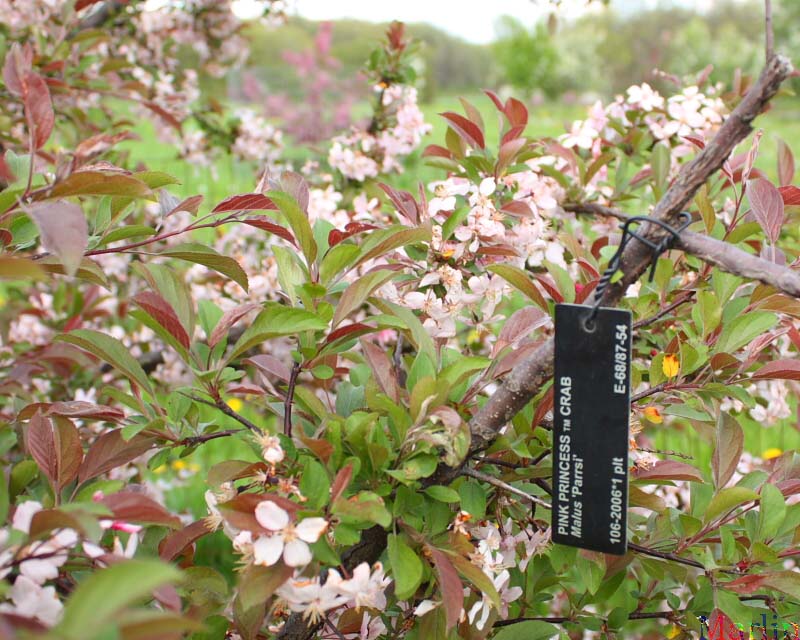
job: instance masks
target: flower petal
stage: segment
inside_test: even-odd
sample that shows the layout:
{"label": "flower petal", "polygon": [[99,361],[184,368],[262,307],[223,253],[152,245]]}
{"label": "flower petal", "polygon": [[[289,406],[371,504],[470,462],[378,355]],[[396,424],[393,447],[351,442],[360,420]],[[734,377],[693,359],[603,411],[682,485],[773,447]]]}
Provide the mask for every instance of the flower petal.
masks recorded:
{"label": "flower petal", "polygon": [[291,567],[298,567],[307,565],[312,559],[312,554],[306,542],[296,539],[286,543],[283,554],[284,562]]}
{"label": "flower petal", "polygon": [[278,506],[275,502],[267,500],[258,504],[255,509],[255,518],[262,527],[274,531],[278,531],[284,529],[289,523],[289,515],[287,511]]}
{"label": "flower petal", "polygon": [[259,565],[268,566],[274,565],[281,556],[284,548],[284,541],[282,537],[278,535],[261,536],[253,544],[253,551],[254,563]]}
{"label": "flower petal", "polygon": [[298,537],[306,542],[311,543],[316,542],[327,529],[328,523],[324,518],[316,517],[304,519],[296,525],[295,530]]}

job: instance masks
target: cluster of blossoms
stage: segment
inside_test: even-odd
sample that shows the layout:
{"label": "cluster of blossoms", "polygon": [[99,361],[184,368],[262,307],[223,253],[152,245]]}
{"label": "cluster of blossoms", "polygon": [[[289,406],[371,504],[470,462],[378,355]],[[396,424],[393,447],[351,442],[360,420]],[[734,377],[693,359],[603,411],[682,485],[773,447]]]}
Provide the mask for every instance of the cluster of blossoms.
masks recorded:
{"label": "cluster of blossoms", "polygon": [[587,119],[574,122],[570,131],[559,138],[565,147],[596,151],[604,141],[614,141],[620,138],[619,130],[612,125],[616,124],[628,129],[643,125],[649,130],[655,140],[673,143],[679,147],[674,152],[680,157],[693,148],[686,145],[685,137],[692,136],[704,139],[711,136],[722,123],[727,112],[727,108],[720,97],[704,93],[696,86],[685,87],[682,91],[666,99],[647,84],[629,87],[625,96],[617,96],[615,100],[604,107],[599,101],[592,106]]}
{"label": "cluster of blossoms", "polygon": [[[5,578],[14,570],[16,574],[11,588],[5,596],[11,601],[0,603],[0,611],[33,619],[48,627],[54,625],[61,617],[63,605],[56,592],[55,586],[46,584],[59,578],[61,568],[80,543],[84,555],[91,560],[105,563],[113,558],[132,558],[138,546],[138,535],[142,527],[125,522],[106,519],[98,521],[102,530],[115,532],[111,551],[86,540],[82,541],[75,530],[67,528],[57,529],[48,537],[36,540],[24,546],[18,542],[29,535],[34,516],[45,508],[40,502],[31,500],[19,504],[16,508],[9,528],[0,530],[0,579]],[[117,533],[128,534],[128,541],[124,546]],[[103,494],[97,494],[94,499],[101,500]]]}
{"label": "cluster of blossoms", "polygon": [[394,124],[375,131],[378,127],[372,126],[365,130],[355,127],[347,134],[335,137],[328,156],[328,163],[346,178],[360,183],[382,174],[402,172],[402,159],[416,149],[420,144],[423,136],[430,132],[432,126],[424,121],[424,117],[417,103],[417,90],[413,87],[405,85],[392,85],[388,87],[376,87],[379,97],[382,116]]}
{"label": "cluster of blossoms", "polygon": [[[538,160],[528,162],[529,169],[509,176],[499,183],[492,177],[486,177],[476,184],[466,178],[455,177],[430,185],[434,195],[428,202],[427,214],[432,224],[433,238],[427,261],[418,263],[414,271],[420,279],[407,288],[390,282],[382,288],[382,296],[413,309],[421,310],[425,317],[424,324],[434,338],[452,338],[456,335],[458,322],[481,325],[496,320],[495,309],[511,289],[501,277],[473,269],[476,265],[483,266],[492,262],[490,255],[499,253],[505,262],[521,268],[542,266],[546,261],[567,269],[564,257],[564,246],[558,241],[554,221],[558,214],[564,214],[558,205],[564,193],[554,179],[540,173]],[[462,223],[455,227],[451,238],[442,240],[442,227],[449,218],[464,208],[469,209]],[[525,208],[525,215],[518,215],[520,205]]]}

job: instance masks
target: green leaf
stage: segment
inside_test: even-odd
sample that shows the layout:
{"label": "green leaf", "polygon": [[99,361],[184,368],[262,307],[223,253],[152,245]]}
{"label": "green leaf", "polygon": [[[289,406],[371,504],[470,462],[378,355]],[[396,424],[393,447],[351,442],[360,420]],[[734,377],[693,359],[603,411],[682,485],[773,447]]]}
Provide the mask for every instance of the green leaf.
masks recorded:
{"label": "green leaf", "polygon": [[160,586],[180,580],[181,572],[171,565],[153,560],[131,560],[116,564],[92,574],[78,585],[67,602],[62,622],[55,628],[60,637],[78,640],[87,640],[98,635],[106,625],[114,621],[121,610],[146,598]]}
{"label": "green leaf", "polygon": [[368,273],[352,283],[343,293],[336,308],[333,319],[332,324],[334,328],[340,324],[349,314],[359,308],[372,293],[372,292],[394,276],[396,271],[388,269],[380,269]]}
{"label": "green leaf", "polygon": [[327,329],[328,323],[315,314],[307,310],[294,308],[274,302],[269,302],[236,343],[229,357],[232,360],[251,348],[270,338],[278,336],[293,335],[303,331],[310,330],[318,331]]}
{"label": "green leaf", "polygon": [[293,232],[299,243],[308,265],[312,264],[316,258],[317,254],[317,245],[314,239],[313,232],[307,216],[300,208],[295,199],[288,194],[280,191],[270,191],[267,195],[278,207],[287,220]]}
{"label": "green leaf", "polygon": [[715,346],[715,352],[733,353],[774,326],[778,319],[776,314],[764,311],[751,311],[736,318],[724,326]]}
{"label": "green leaf", "polygon": [[433,485],[426,488],[425,493],[436,501],[447,503],[456,503],[460,502],[460,496],[458,492],[448,487],[440,485]]}
{"label": "green leaf", "polygon": [[227,256],[223,256],[206,246],[195,244],[183,244],[160,253],[159,255],[183,260],[203,265],[226,276],[238,284],[247,292],[249,286],[247,274],[235,259]]}
{"label": "green leaf", "polygon": [[399,535],[389,534],[387,546],[389,561],[395,583],[396,596],[402,600],[410,598],[416,591],[420,584],[423,577],[423,565],[419,557],[411,548],[407,546],[403,539]]}
{"label": "green leaf", "polygon": [[308,274],[305,266],[301,264],[300,259],[296,252],[276,244],[272,248],[278,268],[278,280],[281,287],[289,298],[290,302],[294,305],[297,299],[297,295],[296,290],[308,279]]}
{"label": "green leaf", "polygon": [[330,495],[330,482],[327,471],[320,463],[313,459],[309,458],[306,462],[300,479],[299,486],[300,492],[308,499],[304,506],[310,509],[319,509],[327,503]]}
{"label": "green leaf", "polygon": [[498,275],[523,294],[545,311],[549,313],[549,308],[547,303],[537,285],[533,282],[525,271],[515,266],[504,264],[494,264],[487,267],[489,271]]}
{"label": "green leaf", "polygon": [[559,637],[559,632],[558,628],[551,624],[543,621],[526,621],[503,627],[493,636],[493,640],[549,640]]}
{"label": "green leaf", "polygon": [[80,171],[73,173],[65,179],[59,182],[47,193],[47,199],[58,199],[66,196],[89,195],[104,195],[149,198],[153,197],[153,193],[148,185],[132,176],[121,174],[107,174],[96,171]]}
{"label": "green leaf", "polygon": [[371,523],[378,524],[384,527],[390,527],[392,520],[391,515],[385,506],[383,499],[375,493],[367,491],[362,491],[349,499],[339,498],[332,506],[332,512],[340,518],[344,523]]}
{"label": "green leaf", "polygon": [[397,225],[385,230],[373,232],[363,244],[361,249],[363,253],[355,264],[357,266],[371,259],[383,256],[395,249],[417,243],[430,241],[431,235],[431,230],[424,227],[409,228],[401,225]]}
{"label": "green leaf", "polygon": [[736,419],[726,412],[721,412],[717,420],[716,447],[712,457],[712,474],[716,488],[724,487],[731,478],[736,470],[743,450],[744,436],[742,428]]}
{"label": "green leaf", "polygon": [[153,397],[155,397],[155,393],[143,369],[122,342],[108,335],[95,330],[79,329],[66,334],[57,336],[55,340],[69,343],[87,351],[110,364]]}
{"label": "green leaf", "polygon": [[775,536],[784,520],[786,513],[786,506],[782,491],[772,484],[767,483],[762,486],[756,539],[760,541],[771,539]]}
{"label": "green leaf", "polygon": [[329,250],[322,259],[319,270],[320,282],[325,285],[329,284],[340,272],[352,263],[360,252],[359,247],[353,244],[338,244]]}
{"label": "green leaf", "polygon": [[483,519],[486,515],[486,507],[487,499],[486,492],[477,481],[469,480],[465,480],[459,488],[459,493],[461,500],[461,508],[478,520]]}
{"label": "green leaf", "polygon": [[743,487],[736,486],[720,490],[712,499],[703,515],[704,522],[711,522],[718,517],[743,504],[759,499],[758,493]]}

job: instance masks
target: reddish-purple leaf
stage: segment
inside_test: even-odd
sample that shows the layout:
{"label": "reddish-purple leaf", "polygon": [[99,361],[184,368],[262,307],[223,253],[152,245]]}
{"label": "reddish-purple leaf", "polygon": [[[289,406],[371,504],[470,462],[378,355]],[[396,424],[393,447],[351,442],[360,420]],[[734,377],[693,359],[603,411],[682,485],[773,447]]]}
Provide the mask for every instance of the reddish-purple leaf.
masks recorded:
{"label": "reddish-purple leaf", "polygon": [[514,312],[508,319],[503,326],[498,337],[498,341],[495,349],[495,353],[504,346],[515,343],[522,338],[528,336],[536,329],[546,324],[549,320],[549,315],[545,313],[537,307],[527,306]]}
{"label": "reddish-purple leaf", "polygon": [[754,374],[751,379],[773,379],[800,380],[800,360],[794,359],[786,359],[782,360],[778,360],[767,363]]}
{"label": "reddish-purple leaf", "polygon": [[138,294],[131,299],[139,306],[173,337],[186,349],[190,349],[190,338],[186,330],[171,305],[157,293],[147,291]]}
{"label": "reddish-purple leaf", "polygon": [[701,138],[694,136],[684,136],[684,139],[688,141],[694,145],[701,150],[705,148],[705,141]]}
{"label": "reddish-purple leaf", "polygon": [[200,195],[194,195],[196,196],[191,196],[185,199],[172,208],[165,216],[166,217],[182,211],[195,215],[204,199],[204,196]]}
{"label": "reddish-purple leaf", "polygon": [[524,138],[514,138],[507,141],[503,141],[498,154],[497,166],[496,171],[496,175],[500,175],[515,161],[517,156],[526,145],[528,141]]}
{"label": "reddish-purple leaf", "polygon": [[488,90],[484,90],[484,92],[492,101],[497,109],[501,112],[505,113],[505,108],[503,103],[494,91]]}
{"label": "reddish-purple leaf", "polygon": [[522,200],[512,200],[507,202],[501,206],[501,211],[513,216],[523,218],[529,218],[534,215],[530,206]]}
{"label": "reddish-purple leaf", "polygon": [[344,230],[333,229],[329,232],[328,239],[329,247],[333,247],[348,238],[363,232],[365,231],[377,229],[378,227],[374,225],[366,223],[351,222],[346,225]]}
{"label": "reddish-purple leaf", "polygon": [[303,212],[307,212],[310,198],[310,194],[308,185],[303,176],[298,173],[291,171],[285,171],[281,173],[279,190],[283,191],[293,197]]}
{"label": "reddish-purple leaf", "polygon": [[30,453],[52,485],[56,493],[60,492],[62,488],[74,480],[83,458],[83,451],[77,430],[71,421],[62,417],[57,417],[52,420],[38,412],[30,420],[27,432],[27,443]]}
{"label": "reddish-purple leaf", "polygon": [[351,481],[353,473],[353,467],[352,463],[348,463],[346,466],[339,470],[331,485],[331,498],[330,500],[331,504],[337,501],[341,497]]}
{"label": "reddish-purple leaf", "polygon": [[19,43],[14,42],[8,51],[3,68],[3,77],[7,90],[13,95],[17,97],[23,97],[24,93],[24,79],[26,75],[32,71],[33,49],[31,45],[27,44],[23,48]]}
{"label": "reddish-purple leaf", "polygon": [[688,464],[676,461],[659,460],[647,469],[641,469],[637,468],[633,473],[634,478],[638,480],[685,480],[703,482],[703,477],[699,470]]}
{"label": "reddish-purple leaf", "polygon": [[150,449],[156,442],[155,438],[137,435],[127,441],[123,439],[120,428],[105,433],[98,438],[89,449],[80,467],[78,476],[79,482],[83,483],[110,470],[123,465],[138,457]]}
{"label": "reddish-purple leaf", "polygon": [[99,501],[111,510],[115,520],[146,524],[155,524],[177,529],[182,525],[178,517],[170,513],[160,504],[143,494],[130,491],[123,491],[105,496]]}
{"label": "reddish-purple leaf", "polygon": [[433,562],[437,581],[441,594],[446,617],[446,626],[447,630],[454,628],[458,623],[463,605],[463,587],[457,571],[445,553],[431,546],[426,546]]}
{"label": "reddish-purple leaf", "polygon": [[776,243],[779,237],[784,220],[784,204],[780,191],[770,182],[763,178],[747,182],[747,193],[753,214],[765,232],[772,244]]}
{"label": "reddish-purple leaf", "polygon": [[67,275],[73,276],[77,271],[88,245],[88,227],[86,218],[80,206],[63,200],[50,202],[35,203],[24,208],[25,212],[29,215],[40,229],[42,246],[48,251],[56,255],[61,262]]}
{"label": "reddish-purple leaf", "polygon": [[73,418],[87,418],[99,420],[117,422],[125,418],[125,413],[116,408],[83,401],[63,401],[52,403],[35,403],[27,406],[20,411],[17,419],[24,420],[28,419],[39,410],[45,415],[58,415]]}
{"label": "reddish-purple leaf", "polygon": [[501,141],[501,145],[504,145],[510,142],[518,140],[525,140],[526,143],[528,141],[521,137],[524,130],[524,126],[517,126],[509,129],[502,137]]}
{"label": "reddish-purple leaf", "polygon": [[420,217],[418,205],[411,194],[405,191],[399,191],[384,183],[377,184],[388,196],[399,212],[415,225],[419,221]]}
{"label": "reddish-purple leaf", "polygon": [[743,431],[737,420],[727,413],[722,412],[717,421],[716,444],[712,459],[712,473],[715,485],[717,489],[723,488],[735,473],[743,451],[744,439]]}
{"label": "reddish-purple leaf", "polygon": [[512,97],[507,99],[504,109],[504,111],[512,127],[521,127],[524,129],[528,122],[528,111],[525,105],[520,101]]}
{"label": "reddish-purple leaf", "polygon": [[242,362],[245,364],[250,364],[258,368],[261,371],[273,375],[287,383],[290,379],[290,370],[287,365],[273,356],[262,354],[249,357]]}
{"label": "reddish-purple leaf", "polygon": [[209,346],[213,349],[222,339],[227,333],[231,327],[248,314],[262,307],[255,303],[247,303],[238,306],[224,313],[210,335],[208,342]]}
{"label": "reddish-purple leaf", "polygon": [[49,88],[43,78],[35,73],[29,72],[24,76],[24,88],[23,95],[25,114],[33,149],[38,150],[46,143],[52,132],[55,122],[55,118]]}
{"label": "reddish-purple leaf", "polygon": [[52,421],[37,412],[29,422],[26,434],[27,447],[31,455],[42,471],[54,487],[57,483],[58,473],[58,467],[54,429]]}
{"label": "reddish-purple leaf", "polygon": [[426,146],[422,153],[422,157],[441,157],[449,159],[452,159],[453,156],[451,152],[447,149],[438,145],[433,144]]}
{"label": "reddish-purple leaf", "polygon": [[785,206],[796,205],[800,205],[800,188],[790,185],[781,187],[780,186],[779,190]]}
{"label": "reddish-purple leaf", "polygon": [[272,210],[277,210],[278,208],[271,199],[260,193],[252,193],[231,196],[225,199],[216,206],[211,213],[241,211]]}
{"label": "reddish-purple leaf", "polygon": [[446,112],[439,114],[447,120],[449,125],[466,143],[475,148],[485,149],[485,141],[483,133],[478,126],[470,120],[463,116],[454,112]]}
{"label": "reddish-purple leaf", "polygon": [[294,235],[286,228],[271,221],[265,216],[249,217],[242,220],[243,223],[248,225],[268,232],[278,236],[286,240],[296,247],[298,246]]}
{"label": "reddish-purple leaf", "polygon": [[198,520],[179,530],[168,534],[159,544],[159,555],[161,559],[168,562],[172,561],[181,554],[190,545],[211,532],[206,524],[205,520]]}
{"label": "reddish-purple leaf", "polygon": [[781,139],[778,139],[778,145],[777,168],[778,169],[779,185],[784,186],[791,185],[795,172],[795,162],[793,154],[788,144]]}
{"label": "reddish-purple leaf", "polygon": [[182,131],[182,124],[177,118],[168,111],[154,102],[146,100],[139,103],[141,104],[153,112],[179,132]]}
{"label": "reddish-purple leaf", "polygon": [[394,369],[385,351],[376,345],[366,340],[361,340],[361,345],[365,356],[378,384],[382,390],[390,399],[396,403],[400,395],[400,390]]}
{"label": "reddish-purple leaf", "polygon": [[126,140],[138,140],[139,136],[130,132],[126,131],[114,135],[104,134],[99,134],[88,138],[80,142],[76,147],[74,151],[75,157],[79,164],[83,164],[86,160],[103,153],[107,151],[117,143]]}

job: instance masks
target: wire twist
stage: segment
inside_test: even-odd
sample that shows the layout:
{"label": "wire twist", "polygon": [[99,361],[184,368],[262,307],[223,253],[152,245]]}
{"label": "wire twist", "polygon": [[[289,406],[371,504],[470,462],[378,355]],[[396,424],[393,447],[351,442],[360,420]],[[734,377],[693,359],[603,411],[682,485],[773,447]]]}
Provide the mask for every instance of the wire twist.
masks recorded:
{"label": "wire twist", "polygon": [[[651,249],[652,253],[651,264],[648,280],[653,281],[658,257],[664,252],[668,250],[679,237],[681,231],[687,228],[692,221],[692,216],[688,211],[679,213],[680,223],[678,227],[674,228],[665,222],[648,216],[632,216],[619,226],[622,230],[622,236],[619,246],[599,280],[594,292],[594,303],[585,323],[585,329],[593,330],[594,321],[598,313],[603,295],[615,274],[619,268],[623,252],[632,238],[637,239]],[[655,224],[670,233],[657,243],[641,235],[636,231],[630,229],[631,224],[645,222]]]}

